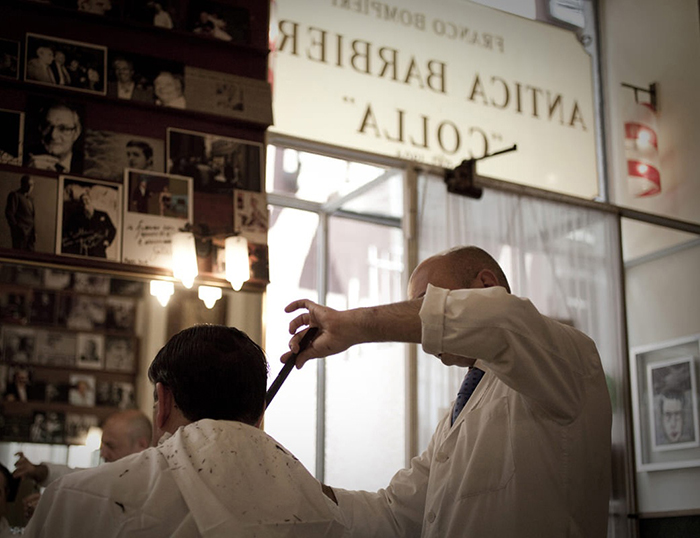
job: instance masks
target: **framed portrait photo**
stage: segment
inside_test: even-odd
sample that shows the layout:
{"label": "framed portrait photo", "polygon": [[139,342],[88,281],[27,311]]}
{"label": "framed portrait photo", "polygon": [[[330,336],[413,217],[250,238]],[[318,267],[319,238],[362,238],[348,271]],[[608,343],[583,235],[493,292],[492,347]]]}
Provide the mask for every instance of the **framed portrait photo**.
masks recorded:
{"label": "framed portrait photo", "polygon": [[122,185],[101,181],[65,176],[59,176],[58,227],[56,242],[56,252],[63,255],[80,256],[115,261],[121,261],[121,245]]}
{"label": "framed portrait photo", "polygon": [[20,43],[17,41],[4,39],[0,39],[0,77],[16,80],[19,78]]}
{"label": "framed portrait photo", "polygon": [[661,471],[680,468],[700,466],[700,435],[698,399],[698,363],[700,359],[700,334],[651,345],[636,347],[631,350],[632,395],[637,471]]}
{"label": "framed portrait photo", "polygon": [[261,188],[262,160],[262,144],[218,135],[168,128],[167,134],[168,172],[194,178],[194,192],[223,193],[232,193],[234,189],[239,189],[259,192]]}
{"label": "framed portrait photo", "polygon": [[126,210],[124,214],[123,249],[122,262],[133,264],[169,268],[172,263],[171,237],[188,223],[192,223],[193,213],[193,179],[190,177],[127,169],[124,175],[124,206]]}
{"label": "framed portrait photo", "polygon": [[652,439],[652,449],[657,451],[676,450],[700,446],[698,422],[697,389],[695,382],[695,362],[693,357],[678,358],[647,365],[647,376],[649,407],[653,412],[649,414],[650,428],[653,432]]}
{"label": "framed portrait photo", "polygon": [[51,86],[56,86],[65,89],[102,95],[106,93],[106,70],[107,48],[103,46],[56,38],[56,37],[27,33],[26,37],[24,81]]}
{"label": "framed portrait photo", "polygon": [[17,111],[0,109],[0,164],[7,164],[21,166],[23,153],[23,143],[24,113]]}
{"label": "framed portrait photo", "polygon": [[104,365],[104,336],[99,334],[89,333],[78,333],[77,338],[77,357],[76,364],[79,368],[98,369],[102,369]]}

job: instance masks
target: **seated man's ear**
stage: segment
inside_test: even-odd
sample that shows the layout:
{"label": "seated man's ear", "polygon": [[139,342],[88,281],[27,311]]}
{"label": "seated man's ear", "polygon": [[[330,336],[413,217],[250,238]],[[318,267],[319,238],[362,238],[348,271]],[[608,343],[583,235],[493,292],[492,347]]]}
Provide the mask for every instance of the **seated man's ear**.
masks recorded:
{"label": "seated man's ear", "polygon": [[478,274],[476,278],[480,285],[479,287],[487,288],[501,285],[498,280],[496,276],[491,270],[487,269],[482,269]]}
{"label": "seated man's ear", "polygon": [[154,418],[155,424],[153,425],[160,429],[164,429],[173,411],[175,404],[174,399],[170,390],[160,382],[157,382],[155,388],[157,401],[155,402],[156,410]]}

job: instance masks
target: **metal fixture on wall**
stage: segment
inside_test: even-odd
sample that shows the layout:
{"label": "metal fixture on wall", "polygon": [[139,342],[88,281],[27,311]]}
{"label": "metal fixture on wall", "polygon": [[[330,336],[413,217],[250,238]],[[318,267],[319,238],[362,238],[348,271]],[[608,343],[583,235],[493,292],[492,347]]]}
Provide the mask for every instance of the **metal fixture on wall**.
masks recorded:
{"label": "metal fixture on wall", "polygon": [[[622,83],[623,87],[634,90],[634,102],[627,105],[624,112],[625,151],[628,192],[635,197],[646,197],[661,193],[660,168],[660,160],[658,144],[657,107],[657,86],[654,82],[647,88],[638,87],[628,84]],[[640,101],[639,93],[648,94],[648,102]]]}
{"label": "metal fixture on wall", "polygon": [[472,158],[467,160],[463,160],[460,165],[453,169],[449,169],[445,171],[444,180],[447,186],[448,192],[465,196],[477,199],[481,198],[484,191],[473,183],[476,176],[476,162],[483,159],[494,156],[517,150],[517,144],[513,146],[478,158]]}

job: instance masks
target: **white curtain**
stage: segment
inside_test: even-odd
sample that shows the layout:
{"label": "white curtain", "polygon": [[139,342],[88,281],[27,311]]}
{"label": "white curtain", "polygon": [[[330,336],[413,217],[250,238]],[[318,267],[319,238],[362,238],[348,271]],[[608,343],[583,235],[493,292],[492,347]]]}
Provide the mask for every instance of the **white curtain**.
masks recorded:
{"label": "white curtain", "polygon": [[[626,490],[624,455],[626,445],[624,408],[620,388],[623,384],[626,355],[623,351],[619,229],[618,216],[609,213],[493,190],[485,190],[482,198],[477,200],[447,193],[442,178],[424,176],[419,179],[419,260],[457,245],[476,245],[486,250],[500,262],[515,295],[529,298],[542,313],[571,324],[594,339],[598,347],[608,379],[614,411],[613,435],[615,476],[611,502],[610,536],[621,536],[626,525]],[[442,365],[437,359],[419,352],[418,364],[419,450],[425,449],[438,422],[450,407],[466,370]]]}

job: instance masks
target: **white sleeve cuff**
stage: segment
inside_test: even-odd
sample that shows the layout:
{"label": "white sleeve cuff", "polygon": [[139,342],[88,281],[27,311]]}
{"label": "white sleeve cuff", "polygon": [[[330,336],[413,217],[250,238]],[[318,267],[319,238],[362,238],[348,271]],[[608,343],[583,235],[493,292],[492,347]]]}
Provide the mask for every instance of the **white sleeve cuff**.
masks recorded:
{"label": "white sleeve cuff", "polygon": [[429,284],[426,291],[420,311],[420,316],[422,324],[422,336],[421,341],[423,350],[428,354],[439,355],[442,351],[442,346],[444,330],[444,313],[449,290],[436,287]]}

